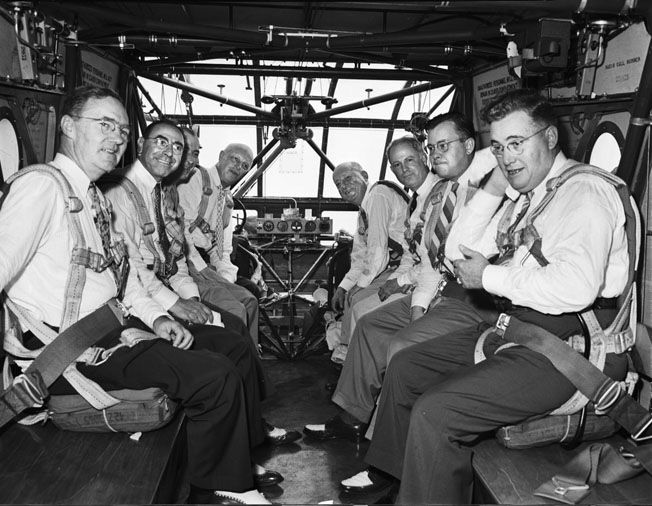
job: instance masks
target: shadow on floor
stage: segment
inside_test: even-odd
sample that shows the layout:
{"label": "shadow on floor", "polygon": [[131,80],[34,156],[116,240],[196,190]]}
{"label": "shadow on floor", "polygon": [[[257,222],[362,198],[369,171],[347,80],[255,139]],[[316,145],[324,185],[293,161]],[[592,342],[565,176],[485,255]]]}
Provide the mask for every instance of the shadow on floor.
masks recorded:
{"label": "shadow on floor", "polygon": [[[340,493],[339,482],[366,468],[363,459],[369,444],[366,440],[359,445],[351,441],[340,439],[322,442],[303,438],[294,444],[278,447],[263,446],[254,451],[254,460],[267,468],[280,472],[286,479],[277,486],[261,490],[272,502],[283,504],[314,504],[324,501],[330,501],[334,504],[373,504],[387,492],[383,491],[372,494],[354,496]],[[329,360],[329,354],[322,354],[295,361],[265,360],[264,364],[270,380],[275,386],[276,392],[263,403],[266,420],[277,426],[302,431],[304,425],[322,423],[338,412],[338,407],[329,400],[331,395],[324,386],[337,380],[340,368]]]}

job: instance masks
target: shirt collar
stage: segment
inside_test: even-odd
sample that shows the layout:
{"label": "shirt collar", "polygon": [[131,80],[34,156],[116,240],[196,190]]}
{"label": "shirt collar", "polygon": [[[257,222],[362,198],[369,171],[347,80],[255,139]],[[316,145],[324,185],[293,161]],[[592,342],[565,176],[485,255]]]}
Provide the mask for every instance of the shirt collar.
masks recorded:
{"label": "shirt collar", "polygon": [[58,152],[51,164],[60,170],[66,178],[71,184],[77,195],[86,195],[90,185],[92,182],[86,173],[71,159],[65,155]]}
{"label": "shirt collar", "polygon": [[420,187],[416,191],[418,195],[418,200],[425,199],[428,195],[430,191],[438,180],[442,179],[431,172],[429,172],[426,178]]}
{"label": "shirt collar", "polygon": [[131,180],[147,192],[147,194],[150,194],[158,183],[155,178],[151,175],[140,161],[141,160],[136,160],[129,169],[127,175]]}

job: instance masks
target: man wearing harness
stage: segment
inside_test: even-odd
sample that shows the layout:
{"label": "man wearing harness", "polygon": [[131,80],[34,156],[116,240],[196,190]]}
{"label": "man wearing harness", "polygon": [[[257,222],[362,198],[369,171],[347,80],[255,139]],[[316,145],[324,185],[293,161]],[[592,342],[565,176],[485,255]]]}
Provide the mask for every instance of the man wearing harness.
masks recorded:
{"label": "man wearing harness", "polygon": [[[616,315],[615,298],[622,293],[627,282],[629,261],[623,205],[614,187],[593,174],[581,174],[566,180],[533,223],[529,218],[547,193],[546,183],[578,163],[567,159],[559,147],[557,121],[551,104],[533,90],[515,90],[497,98],[482,111],[485,121],[490,124],[491,148],[499,164],[484,189],[479,191],[459,215],[447,239],[447,257],[455,259],[455,272],[464,288],[482,288],[497,297],[503,311],[521,321],[536,324],[564,340],[583,331],[577,313],[591,307],[603,329]],[[576,388],[544,355],[523,346],[506,346],[498,331],[487,333],[478,350],[478,337],[492,325],[483,323],[402,350],[392,358],[384,381],[373,440],[366,457],[375,485],[391,476],[401,479],[397,503],[470,503],[473,479],[471,444],[482,435],[555,410],[572,397]],[[607,353],[604,374],[620,381],[626,373],[626,356]],[[510,200],[490,219],[503,200],[507,183],[520,193],[515,202]],[[476,364],[475,356],[482,352],[486,359]],[[500,254],[493,266],[486,259]],[[541,238],[533,242],[528,236]]]}
{"label": "man wearing harness", "polygon": [[[470,322],[481,322],[487,314],[469,305],[457,294],[436,298],[439,283],[445,281],[440,269],[439,253],[448,231],[448,226],[469,196],[473,193],[484,176],[496,163],[491,153],[482,152],[475,157],[475,132],[472,124],[460,113],[448,113],[431,119],[427,125],[430,160],[436,173],[428,175],[411,199],[417,206],[406,222],[409,228],[406,237],[417,266],[408,271],[417,284],[414,292],[362,317],[355,332],[333,401],[365,424],[370,422],[388,362],[388,354],[393,343],[404,346],[430,339],[466,325]],[[390,154],[393,171],[400,175],[401,151]],[[354,427],[364,427],[359,423],[354,422]],[[422,161],[425,170],[425,154]]]}
{"label": "man wearing harness", "polygon": [[248,289],[236,284],[237,268],[231,261],[230,257],[233,250],[233,228],[231,224],[231,211],[234,206],[230,188],[236,183],[251,169],[253,157],[251,149],[244,144],[229,144],[220,154],[217,164],[207,169],[198,165],[188,181],[182,182],[177,186],[181,206],[184,210],[189,241],[205,256],[193,255],[189,267],[191,275],[201,290],[214,290],[217,285],[223,298],[218,305],[242,318],[247,324],[254,343],[258,345],[258,328],[259,310],[257,298]]}
{"label": "man wearing harness", "polygon": [[[146,293],[135,270],[130,270],[123,290],[122,281],[115,277],[113,268],[115,241],[111,238],[109,205],[93,182],[113,170],[125,151],[130,134],[129,118],[116,92],[103,88],[82,87],[74,91],[63,106],[60,123],[61,137],[59,151],[51,165],[68,183],[75,194],[69,199],[63,198],[61,188],[53,177],[39,171],[27,172],[13,182],[0,211],[0,286],[17,307],[52,328],[59,329],[66,302],[73,294],[67,293],[67,274],[77,250],[72,251],[72,221],[67,214],[76,213],[89,256],[101,255],[105,260],[101,266],[89,265],[74,289],[80,293],[78,319],[86,318],[123,291],[122,305],[132,314],[126,325],[143,329],[151,328],[156,335],[128,346],[118,347],[104,362],[92,364],[78,362],[77,370],[107,390],[158,387],[182,405],[187,419],[187,450],[192,502],[207,502],[237,498],[242,501],[259,504],[268,502],[252,485],[250,447],[262,442],[265,434],[261,417],[254,353],[240,337],[226,331],[220,339],[193,334],[176,321]],[[100,339],[96,345],[107,350],[118,346],[124,326]],[[75,393],[62,377],[50,386],[51,393]],[[26,346],[37,344],[31,332],[23,332]]]}
{"label": "man wearing harness", "polygon": [[[217,302],[211,299],[200,299],[199,289],[188,272],[189,268],[184,254],[186,242],[182,212],[174,204],[174,188],[163,184],[163,180],[177,169],[181,161],[184,148],[184,138],[180,128],[164,120],[149,124],[138,144],[138,159],[125,171],[125,178],[133,184],[128,189],[122,184],[111,183],[106,186],[106,194],[113,206],[114,227],[123,235],[129,251],[131,265],[152,298],[160,304],[174,317],[191,325],[194,334],[205,334],[221,339],[221,335],[228,331],[219,327],[204,325],[221,316],[214,310],[221,309]],[[273,444],[284,444],[301,437],[298,432],[275,427],[265,423],[267,441]],[[249,339],[248,343],[254,355],[262,398],[269,393],[256,348]],[[240,320],[227,313],[223,317],[222,326],[235,333],[246,329]],[[259,483],[273,484],[272,474],[257,466],[255,474]],[[155,224],[152,233],[147,235],[143,231],[141,221]],[[146,216],[139,220],[139,207],[135,201],[144,203]],[[276,483],[283,478],[276,476]]]}
{"label": "man wearing harness", "polygon": [[[357,162],[345,162],[337,166],[333,172],[333,181],[343,199],[359,208],[357,228],[354,237],[350,268],[338,286],[331,302],[332,308],[337,312],[343,311],[340,342],[347,346],[357,321],[360,317],[380,305],[393,301],[399,294],[380,302],[376,292],[394,273],[404,249],[407,250],[404,240],[404,221],[407,209],[408,195],[397,185],[388,181],[379,181],[368,189],[368,175]],[[395,265],[391,268],[390,261]]]}

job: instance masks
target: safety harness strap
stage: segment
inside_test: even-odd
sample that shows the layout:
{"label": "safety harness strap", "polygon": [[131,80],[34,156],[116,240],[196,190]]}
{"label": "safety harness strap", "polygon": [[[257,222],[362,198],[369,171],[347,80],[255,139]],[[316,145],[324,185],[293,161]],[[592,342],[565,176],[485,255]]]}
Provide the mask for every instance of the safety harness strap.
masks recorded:
{"label": "safety harness strap", "polygon": [[121,322],[118,316],[119,312],[116,301],[112,300],[105,304],[97,310],[78,321],[59,334],[57,338],[44,348],[25,371],[14,380],[13,384],[3,391],[0,397],[0,427],[4,425],[27,408],[42,407],[45,399],[48,395],[48,388],[78,356],[103,338],[121,327]]}
{"label": "safety harness strap", "polygon": [[202,176],[202,193],[197,216],[193,222],[189,226],[188,231],[192,232],[199,227],[201,231],[205,234],[213,233],[213,231],[205,220],[207,209],[208,211],[209,197],[213,192],[211,180],[207,169],[199,165],[196,166]]}

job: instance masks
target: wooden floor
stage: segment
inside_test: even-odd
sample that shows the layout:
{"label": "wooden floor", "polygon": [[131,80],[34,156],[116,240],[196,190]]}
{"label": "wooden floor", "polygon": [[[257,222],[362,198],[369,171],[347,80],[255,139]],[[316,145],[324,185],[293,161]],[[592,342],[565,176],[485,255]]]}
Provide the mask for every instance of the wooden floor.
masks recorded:
{"label": "wooden floor", "polygon": [[[347,440],[315,441],[303,438],[295,444],[274,448],[266,446],[256,449],[254,457],[258,463],[283,474],[286,480],[277,486],[263,489],[266,496],[275,503],[286,504],[314,504],[324,501],[330,501],[334,504],[372,504],[384,495],[385,491],[373,494],[353,496],[339,492],[339,482],[365,468],[363,459],[369,444],[367,440],[359,445]],[[274,425],[301,431],[306,424],[322,423],[338,412],[338,408],[330,401],[330,393],[324,388],[327,383],[336,381],[339,374],[337,366],[330,361],[327,353],[295,361],[265,360],[265,366],[271,380],[276,386],[276,393],[263,403],[265,416]]]}

